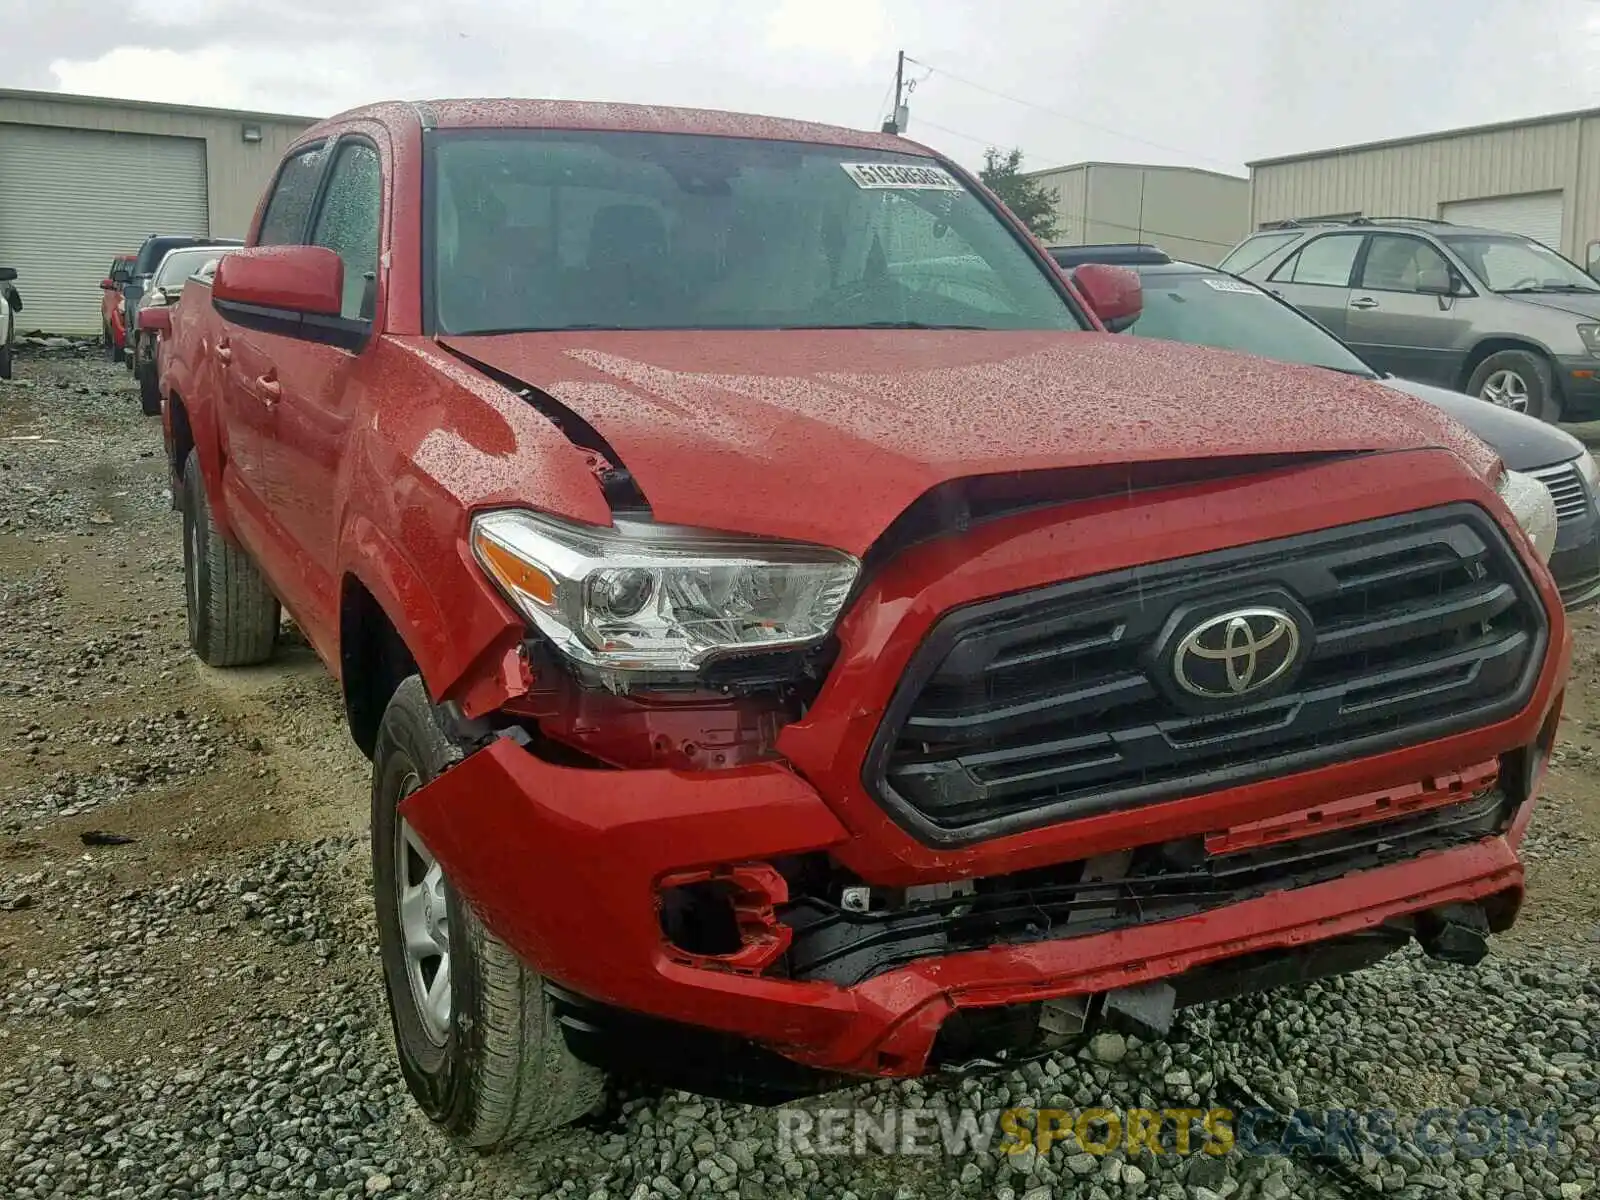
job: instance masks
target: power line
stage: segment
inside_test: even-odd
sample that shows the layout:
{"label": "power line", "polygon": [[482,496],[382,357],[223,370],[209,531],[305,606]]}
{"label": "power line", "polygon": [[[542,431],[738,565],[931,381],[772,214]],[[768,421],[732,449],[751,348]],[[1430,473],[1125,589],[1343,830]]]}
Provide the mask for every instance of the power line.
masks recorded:
{"label": "power line", "polygon": [[1015,104],[1036,109],[1067,121],[1128,141],[1207,162],[1234,168],[1239,164],[1227,162],[1186,149],[1148,139],[998,90],[947,70],[907,56],[907,60],[925,68],[932,74],[939,74],[955,82]]}
{"label": "power line", "polygon": [[[1090,224],[1151,236],[1173,238],[1228,249],[1233,248],[1234,242],[1222,242],[1190,234],[1154,229],[1147,226],[1133,225],[1092,216],[1088,214],[1057,210],[1057,215],[1069,221],[1078,220],[1084,221],[1086,226]],[[1000,144],[994,140],[983,138],[948,127],[924,118],[919,118],[917,123],[989,148]]]}

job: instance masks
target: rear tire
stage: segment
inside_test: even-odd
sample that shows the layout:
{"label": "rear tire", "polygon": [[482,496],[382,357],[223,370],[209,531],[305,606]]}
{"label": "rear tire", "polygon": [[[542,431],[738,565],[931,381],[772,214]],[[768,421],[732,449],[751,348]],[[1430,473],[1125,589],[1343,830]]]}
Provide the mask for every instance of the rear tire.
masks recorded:
{"label": "rear tire", "polygon": [[1525,413],[1552,424],[1562,420],[1561,398],[1550,362],[1542,354],[1527,350],[1504,350],[1491,355],[1478,365],[1468,384],[1467,392],[1485,401]]}
{"label": "rear tire", "polygon": [[0,344],[0,379],[11,379],[13,375],[13,347],[8,343]]}
{"label": "rear tire", "polygon": [[555,1019],[541,976],[484,926],[458,894],[396,810],[402,800],[461,760],[461,752],[441,727],[418,675],[402,681],[383,715],[375,745],[372,799],[372,849],[378,929],[385,985],[402,1073],[415,1099],[431,1119],[479,1150],[501,1150],[579,1119],[597,1108],[604,1094],[604,1074],[573,1056]]}
{"label": "rear tire", "polygon": [[197,657],[212,667],[248,666],[267,660],[273,652],[280,621],[280,605],[245,552],[225,539],[213,521],[196,450],[191,450],[185,463],[183,479],[184,559],[189,642]]}
{"label": "rear tire", "polygon": [[137,373],[140,395],[141,412],[147,416],[161,416],[161,398],[153,364],[152,366],[140,368]]}

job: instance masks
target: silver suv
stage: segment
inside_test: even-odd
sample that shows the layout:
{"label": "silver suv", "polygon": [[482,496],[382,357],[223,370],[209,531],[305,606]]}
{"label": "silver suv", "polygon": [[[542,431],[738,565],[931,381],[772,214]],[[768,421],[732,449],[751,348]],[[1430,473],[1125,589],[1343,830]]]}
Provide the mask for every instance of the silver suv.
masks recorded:
{"label": "silver suv", "polygon": [[1600,282],[1551,248],[1521,235],[1424,219],[1358,218],[1346,221],[1284,221],[1244,239],[1219,266],[1256,281],[1325,326],[1380,371],[1465,392],[1551,422],[1600,417]]}

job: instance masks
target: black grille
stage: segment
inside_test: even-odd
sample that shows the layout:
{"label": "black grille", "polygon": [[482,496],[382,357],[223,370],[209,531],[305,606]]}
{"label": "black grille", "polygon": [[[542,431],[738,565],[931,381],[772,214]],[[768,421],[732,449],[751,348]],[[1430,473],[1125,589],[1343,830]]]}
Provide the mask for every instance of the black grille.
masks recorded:
{"label": "black grille", "polygon": [[1583,519],[1589,512],[1589,498],[1587,486],[1573,461],[1549,467],[1535,469],[1526,473],[1545,484],[1552,496],[1556,509],[1558,525],[1566,525]]}
{"label": "black grille", "polygon": [[[1482,509],[1462,504],[1098,576],[955,609],[940,620],[913,658],[869,753],[863,780],[900,823],[927,843],[960,844],[1065,819],[1202,792],[1423,740],[1503,718],[1521,708],[1536,679],[1547,627],[1537,592],[1497,526]],[[1304,627],[1299,665],[1260,700],[1198,701],[1173,687],[1170,650],[1174,636],[1213,615],[1264,603],[1291,613]]]}
{"label": "black grille", "polygon": [[1513,808],[1503,790],[1492,788],[1457,803],[1394,819],[1217,856],[1207,855],[1202,839],[1180,839],[1141,847],[1132,853],[1126,871],[1106,880],[1086,881],[1088,863],[1077,861],[1008,876],[976,880],[970,893],[912,902],[885,911],[853,912],[813,896],[800,897],[782,910],[781,918],[796,931],[787,959],[791,977],[853,984],[924,957],[1002,945],[1075,937],[1182,917],[1290,889],[1312,885],[1479,841],[1503,829]]}

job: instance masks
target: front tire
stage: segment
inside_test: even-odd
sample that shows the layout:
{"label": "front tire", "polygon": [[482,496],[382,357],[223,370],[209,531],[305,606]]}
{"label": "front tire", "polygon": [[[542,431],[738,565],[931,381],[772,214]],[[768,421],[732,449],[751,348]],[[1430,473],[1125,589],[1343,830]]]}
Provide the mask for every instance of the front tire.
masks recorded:
{"label": "front tire", "polygon": [[1561,397],[1549,361],[1537,352],[1526,350],[1506,350],[1490,355],[1473,372],[1467,388],[1469,393],[1491,403],[1530,415],[1552,424],[1562,419]]}
{"label": "front tire", "polygon": [[184,563],[189,642],[197,657],[212,667],[248,666],[265,661],[272,655],[280,622],[280,605],[246,553],[223,537],[213,520],[196,450],[191,450],[184,465],[183,483]]}
{"label": "front tire", "polygon": [[12,345],[8,342],[0,345],[0,379],[11,379],[13,375],[13,350]]}
{"label": "front tire", "polygon": [[468,904],[461,900],[426,847],[396,810],[401,801],[462,759],[460,750],[442,729],[418,675],[403,680],[384,713],[375,746],[372,798],[372,852],[378,928],[385,985],[402,1073],[414,1097],[430,1118],[477,1149],[500,1150],[583,1117],[598,1107],[604,1092],[603,1073],[573,1056],[555,1019],[541,976],[484,926]]}

